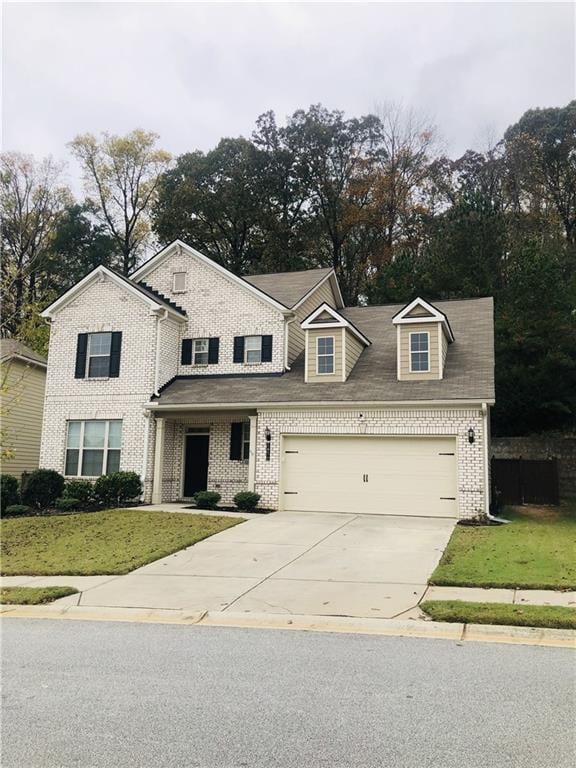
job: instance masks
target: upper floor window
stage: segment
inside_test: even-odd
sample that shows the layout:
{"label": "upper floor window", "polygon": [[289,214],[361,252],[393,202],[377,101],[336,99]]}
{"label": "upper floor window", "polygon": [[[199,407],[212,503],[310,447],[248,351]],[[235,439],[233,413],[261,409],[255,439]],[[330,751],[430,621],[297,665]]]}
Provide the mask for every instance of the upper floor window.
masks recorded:
{"label": "upper floor window", "polygon": [[208,338],[193,339],[193,357],[192,361],[194,365],[207,365],[209,361],[209,342]]}
{"label": "upper floor window", "polygon": [[425,372],[429,371],[429,332],[414,332],[410,334],[410,372]]}
{"label": "upper floor window", "polygon": [[331,337],[317,337],[317,374],[330,374],[334,373],[334,337],[330,336]]}
{"label": "upper floor window", "polygon": [[173,284],[172,288],[174,293],[186,292],[186,284],[187,272],[173,272]]}
{"label": "upper floor window", "polygon": [[102,333],[94,333],[88,334],[88,357],[87,376],[91,378],[108,377],[110,369],[111,345],[112,337],[112,332],[104,332]]}
{"label": "upper floor window", "polygon": [[76,476],[93,477],[118,471],[120,466],[122,420],[68,420],[65,472],[66,476]]}
{"label": "upper floor window", "polygon": [[262,336],[246,336],[244,339],[244,363],[258,363],[262,362]]}

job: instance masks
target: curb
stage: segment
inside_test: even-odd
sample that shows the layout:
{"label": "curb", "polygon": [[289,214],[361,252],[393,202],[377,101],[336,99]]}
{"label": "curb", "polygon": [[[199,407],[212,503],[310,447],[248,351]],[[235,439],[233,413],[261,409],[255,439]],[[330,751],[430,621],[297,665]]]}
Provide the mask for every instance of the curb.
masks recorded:
{"label": "curb", "polygon": [[366,618],[249,613],[150,609],[134,608],[98,608],[83,606],[3,606],[0,610],[1,618],[62,619],[92,621],[112,621],[190,625],[214,627],[270,629],[409,637],[450,640],[460,642],[485,642],[568,648],[576,649],[576,630],[567,630],[497,625],[483,625],[427,621],[413,619],[405,620]]}

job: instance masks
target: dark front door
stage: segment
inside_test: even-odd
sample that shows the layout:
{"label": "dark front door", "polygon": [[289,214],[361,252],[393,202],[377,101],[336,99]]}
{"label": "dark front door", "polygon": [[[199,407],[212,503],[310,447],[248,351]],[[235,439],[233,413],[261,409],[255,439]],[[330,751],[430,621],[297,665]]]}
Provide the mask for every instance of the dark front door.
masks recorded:
{"label": "dark front door", "polygon": [[184,477],[184,497],[191,497],[198,491],[202,491],[207,489],[209,446],[209,434],[190,434],[186,436],[185,454]]}

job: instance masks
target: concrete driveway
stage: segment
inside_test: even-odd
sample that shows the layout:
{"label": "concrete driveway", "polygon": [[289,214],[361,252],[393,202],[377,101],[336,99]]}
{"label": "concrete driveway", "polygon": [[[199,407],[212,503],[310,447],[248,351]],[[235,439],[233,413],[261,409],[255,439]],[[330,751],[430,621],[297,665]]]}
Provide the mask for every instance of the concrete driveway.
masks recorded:
{"label": "concrete driveway", "polygon": [[[80,605],[269,613],[393,618],[415,607],[426,590],[427,580],[440,558],[456,521],[436,518],[383,517],[341,514],[289,512],[258,517],[214,536],[207,540],[120,577],[109,577],[105,582],[88,587],[80,596]],[[76,601],[76,596],[64,600]]]}

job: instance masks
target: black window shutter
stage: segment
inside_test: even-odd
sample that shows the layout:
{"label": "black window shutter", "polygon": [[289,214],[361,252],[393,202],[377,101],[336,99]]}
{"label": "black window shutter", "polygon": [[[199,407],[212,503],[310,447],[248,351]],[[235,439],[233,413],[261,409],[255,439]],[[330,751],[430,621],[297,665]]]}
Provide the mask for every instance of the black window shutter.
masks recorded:
{"label": "black window shutter", "polygon": [[192,365],[192,349],[193,339],[183,339],[181,347],[181,365]]}
{"label": "black window shutter", "polygon": [[208,364],[217,364],[219,357],[219,340],[218,336],[213,338],[209,338]]}
{"label": "black window shutter", "polygon": [[262,353],[261,358],[262,362],[272,362],[272,341],[273,337],[270,335],[262,336]]}
{"label": "black window shutter", "polygon": [[234,338],[233,363],[244,363],[244,336],[239,336]]}
{"label": "black window shutter", "polygon": [[230,446],[230,460],[242,460],[242,448],[243,426],[243,422],[231,423]]}
{"label": "black window shutter", "polygon": [[122,332],[112,332],[111,344],[109,377],[118,377],[120,370],[121,351],[122,339]]}
{"label": "black window shutter", "polygon": [[76,364],[75,365],[75,378],[85,378],[88,338],[88,333],[82,333],[77,336]]}

